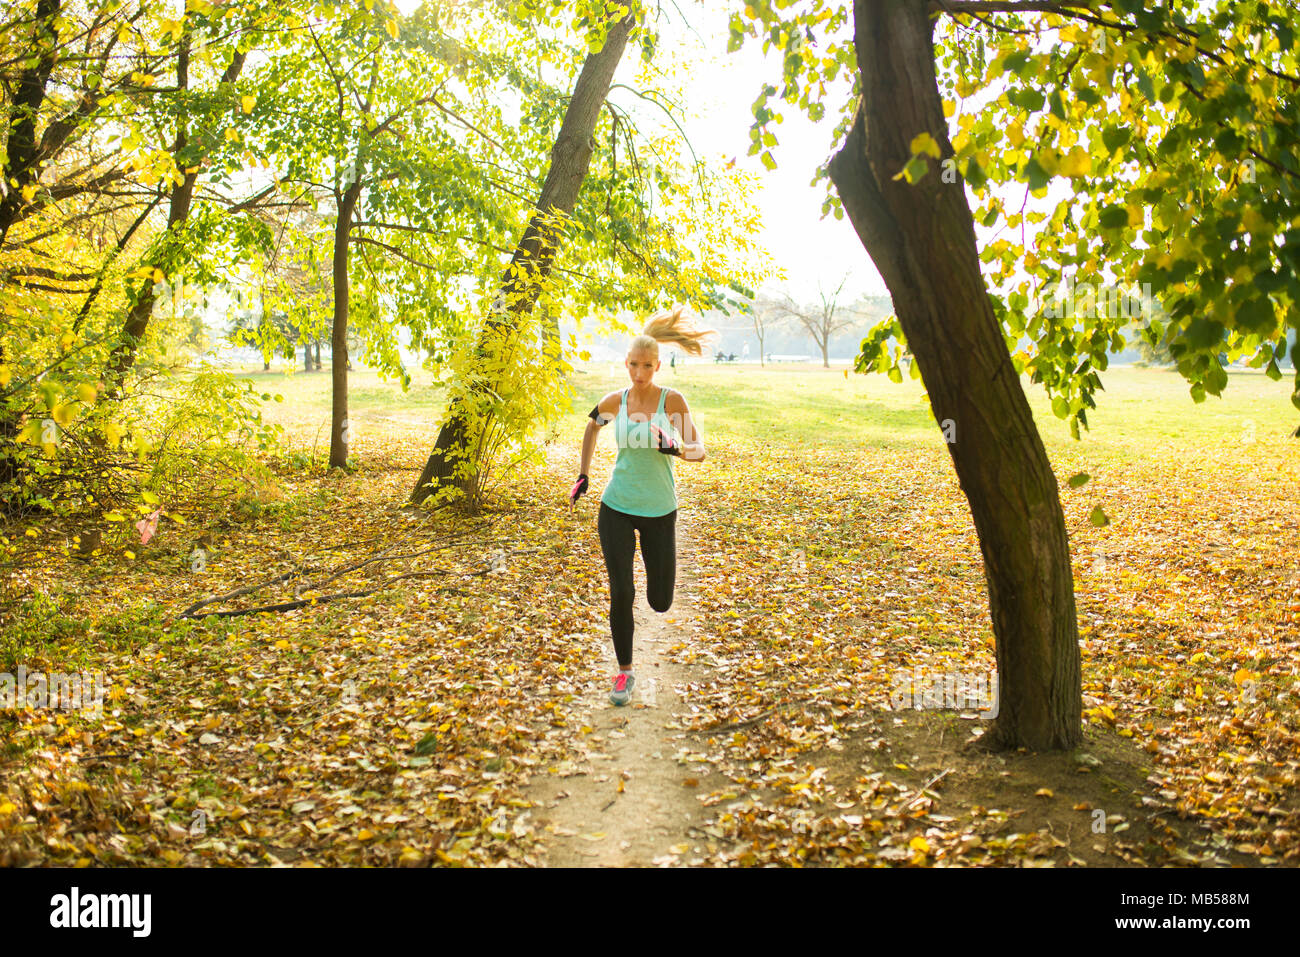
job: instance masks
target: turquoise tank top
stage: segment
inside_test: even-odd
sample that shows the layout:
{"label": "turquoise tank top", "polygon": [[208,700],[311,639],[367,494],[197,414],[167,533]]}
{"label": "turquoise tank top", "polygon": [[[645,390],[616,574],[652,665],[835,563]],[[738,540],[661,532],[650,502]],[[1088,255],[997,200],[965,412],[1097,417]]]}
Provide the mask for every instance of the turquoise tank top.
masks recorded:
{"label": "turquoise tank top", "polygon": [[627,389],[622,394],[619,411],[615,421],[615,437],[619,449],[614,467],[601,497],[601,502],[618,511],[644,517],[657,517],[669,514],[678,507],[672,464],[673,456],[658,451],[650,425],[654,423],[667,434],[673,435],[672,425],[665,411],[667,389],[662,389],[656,411],[647,422],[631,422],[627,414]]}

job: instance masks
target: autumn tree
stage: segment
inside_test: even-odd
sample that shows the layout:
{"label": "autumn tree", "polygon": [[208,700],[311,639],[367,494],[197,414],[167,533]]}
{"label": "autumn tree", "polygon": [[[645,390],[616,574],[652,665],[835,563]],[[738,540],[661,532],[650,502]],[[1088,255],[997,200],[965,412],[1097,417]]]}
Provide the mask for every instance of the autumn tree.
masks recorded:
{"label": "autumn tree", "polygon": [[[733,44],[763,22],[765,43],[785,49],[783,98],[821,118],[827,86],[844,67],[854,86],[838,127],[844,144],[824,171],[836,188],[826,207],[847,213],[894,299],[898,338],[914,358],[936,418],[956,423],[957,440],[948,446],[980,536],[997,650],[1002,710],[984,740],[999,747],[1067,748],[1080,741],[1081,681],[1069,547],[1055,478],[1017,378],[1022,371],[1047,388],[1055,413],[1078,435],[1112,350],[1123,348],[1127,318],[1093,310],[1081,315],[1043,305],[1044,292],[1075,279],[1148,288],[1159,308],[1143,318],[1142,336],[1167,343],[1197,402],[1227,385],[1224,361],[1243,357],[1275,378],[1300,313],[1296,115],[1300,90],[1292,14],[1284,5],[1172,2],[1153,10],[1136,0],[1103,3],[856,0],[851,10],[824,2],[787,20],[766,5],[732,18]],[[979,247],[975,221],[1026,228],[1024,243],[1002,238]],[[860,365],[879,369],[888,336],[869,336]],[[1071,189],[1054,207],[1034,208],[1055,177]],[[770,84],[755,107],[757,127],[773,122]],[[1013,183],[1027,195],[1018,209],[999,194]],[[1023,336],[1031,348],[1011,353]]]}
{"label": "autumn tree", "polygon": [[[493,313],[485,321],[477,352],[486,356],[494,348],[504,350],[512,337],[517,315],[530,313],[551,270],[562,239],[562,220],[573,212],[592,156],[592,134],[637,16],[629,12],[609,20],[604,38],[583,63],[552,152],[552,160],[536,204],[537,211],[526,228],[503,275]],[[437,443],[412,493],[412,501],[419,503],[452,479],[457,464],[467,460],[478,437],[471,433],[475,425],[464,406],[452,405],[440,430]]]}
{"label": "autumn tree", "polygon": [[851,328],[861,322],[862,318],[855,305],[842,303],[841,298],[843,288],[849,277],[847,273],[833,290],[825,290],[818,282],[818,302],[814,304],[800,303],[786,291],[775,304],[777,314],[794,322],[813,338],[822,355],[824,368],[829,368],[829,347],[831,339],[838,333]]}
{"label": "autumn tree", "polygon": [[[695,303],[698,308],[736,306],[753,295],[752,287],[771,271],[765,255],[754,247],[758,216],[748,198],[752,188],[742,173],[713,168],[701,161],[680,134],[680,115],[688,104],[671,58],[657,55],[657,36],[646,22],[643,6],[587,0],[572,5],[588,49],[563,109],[543,123],[540,108],[529,119],[549,132],[550,162],[528,208],[528,219],[506,265],[485,293],[478,335],[454,383],[436,444],[413,491],[412,501],[475,491],[483,455],[483,437],[508,410],[503,388],[520,363],[536,363],[562,381],[574,343],[560,343],[544,316],[562,313],[579,320],[589,312],[650,311],[674,301]],[[667,117],[669,132],[653,133],[608,94],[621,88]],[[612,81],[628,46],[639,50],[637,86]],[[553,418],[562,403],[556,400],[540,414]],[[538,6],[522,2],[521,12]],[[516,397],[528,390],[511,387]]]}

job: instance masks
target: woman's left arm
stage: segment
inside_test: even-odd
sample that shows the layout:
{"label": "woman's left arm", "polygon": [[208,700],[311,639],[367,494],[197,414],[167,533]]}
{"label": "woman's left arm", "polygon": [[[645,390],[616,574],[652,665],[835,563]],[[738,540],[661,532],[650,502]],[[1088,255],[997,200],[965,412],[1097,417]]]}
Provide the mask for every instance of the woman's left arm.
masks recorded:
{"label": "woman's left arm", "polygon": [[673,426],[681,437],[683,450],[682,458],[689,461],[700,462],[706,458],[706,452],[702,437],[691,416],[689,408],[682,394],[674,390],[669,392],[665,400],[665,412]]}

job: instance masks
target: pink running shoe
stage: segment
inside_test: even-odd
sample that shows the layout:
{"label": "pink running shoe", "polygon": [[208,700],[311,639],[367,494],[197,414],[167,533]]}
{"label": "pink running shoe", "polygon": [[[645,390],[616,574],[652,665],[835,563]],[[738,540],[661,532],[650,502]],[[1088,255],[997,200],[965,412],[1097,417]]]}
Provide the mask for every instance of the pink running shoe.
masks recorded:
{"label": "pink running shoe", "polygon": [[620,671],[613,680],[613,689],[610,694],[610,701],[617,706],[626,705],[630,699],[631,692],[634,688],[635,680],[631,672]]}

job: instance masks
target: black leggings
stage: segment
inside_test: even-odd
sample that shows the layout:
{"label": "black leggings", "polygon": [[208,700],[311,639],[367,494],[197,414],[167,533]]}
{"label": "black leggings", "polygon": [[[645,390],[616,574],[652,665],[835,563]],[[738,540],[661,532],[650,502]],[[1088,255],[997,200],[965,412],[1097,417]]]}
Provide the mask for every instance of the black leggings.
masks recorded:
{"label": "black leggings", "polygon": [[633,566],[636,530],[640,532],[641,552],[647,580],[648,602],[655,611],[664,612],[671,607],[675,582],[675,529],[676,509],[664,516],[646,517],[628,514],[611,508],[602,502],[599,509],[597,527],[610,584],[610,626],[619,667],[630,667],[632,662],[634,585]]}

